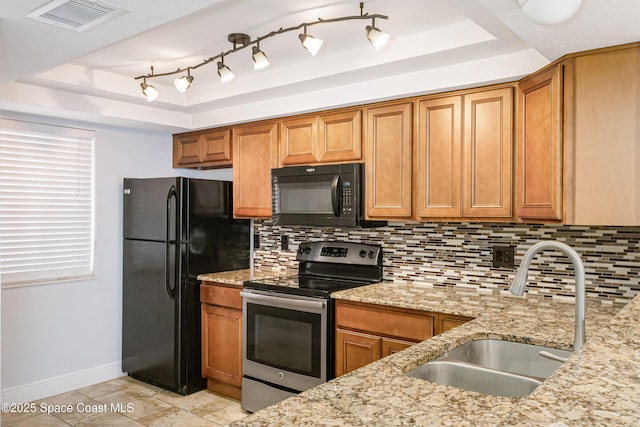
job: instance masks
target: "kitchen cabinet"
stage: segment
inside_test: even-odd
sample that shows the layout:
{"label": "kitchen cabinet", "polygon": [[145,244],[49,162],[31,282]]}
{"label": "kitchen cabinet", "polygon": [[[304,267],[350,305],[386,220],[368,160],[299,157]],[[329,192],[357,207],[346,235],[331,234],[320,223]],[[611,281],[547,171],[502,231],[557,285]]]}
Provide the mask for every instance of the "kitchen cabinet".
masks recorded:
{"label": "kitchen cabinet", "polygon": [[235,218],[270,218],[272,209],[271,186],[271,170],[277,160],[277,122],[262,122],[248,125],[234,127],[232,133],[234,158],[233,159],[233,201]]}
{"label": "kitchen cabinet", "polygon": [[202,374],[207,380],[207,388],[212,391],[239,400],[241,396],[242,370],[242,299],[239,287],[212,282],[202,282],[200,289],[202,333]]}
{"label": "kitchen cabinet", "polygon": [[173,168],[193,167],[202,168],[231,167],[232,163],[231,130],[226,128],[203,131],[191,132],[173,135]]}
{"label": "kitchen cabinet", "polygon": [[558,221],[563,219],[564,198],[563,173],[563,111],[564,77],[567,64],[558,64],[551,68],[526,78],[519,82],[518,89],[520,93],[519,100],[518,149],[518,218],[523,219]]}
{"label": "kitchen cabinet", "polygon": [[402,350],[412,345],[464,323],[473,319],[466,317],[400,308],[338,300],[336,304],[336,376],[339,376],[394,353]]}
{"label": "kitchen cabinet", "polygon": [[432,219],[485,218],[510,220],[513,216],[512,204],[513,136],[513,88],[508,86],[445,96],[428,97],[418,101],[418,123],[416,150],[417,219]]}
{"label": "kitchen cabinet", "polygon": [[409,102],[401,102],[382,105],[365,109],[365,135],[366,159],[365,165],[366,187],[366,206],[365,211],[367,219],[410,219],[412,215],[412,118],[413,104]]}
{"label": "kitchen cabinet", "polygon": [[359,108],[345,111],[336,111],[290,118],[280,121],[279,158],[279,166],[304,165],[358,161],[362,160],[362,113]]}
{"label": "kitchen cabinet", "polygon": [[524,222],[538,221],[580,225],[601,225],[640,226],[640,195],[637,190],[640,185],[640,106],[637,101],[640,96],[640,43],[635,43],[570,55],[519,82],[520,101],[518,143],[518,220]]}

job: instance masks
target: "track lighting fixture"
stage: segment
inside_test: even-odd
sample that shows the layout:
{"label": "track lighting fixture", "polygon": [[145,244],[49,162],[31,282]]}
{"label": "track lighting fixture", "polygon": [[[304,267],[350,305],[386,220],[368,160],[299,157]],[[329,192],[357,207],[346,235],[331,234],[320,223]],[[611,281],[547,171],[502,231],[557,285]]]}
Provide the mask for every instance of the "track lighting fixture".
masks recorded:
{"label": "track lighting fixture", "polygon": [[376,50],[380,50],[386,45],[390,38],[390,34],[384,32],[375,26],[375,18],[372,18],[372,26],[366,26],[366,34],[368,39],[373,45]]}
{"label": "track lighting fixture", "polygon": [[231,69],[224,64],[224,56],[222,56],[220,61],[217,64],[218,69],[217,72],[219,76],[222,83],[226,83],[229,82],[234,79],[235,76]]}
{"label": "track lighting fixture", "polygon": [[184,93],[191,85],[193,81],[191,71],[217,60],[217,71],[221,81],[225,83],[231,81],[235,76],[229,67],[224,64],[224,57],[252,45],[252,58],[254,65],[254,70],[260,70],[270,65],[266,55],[260,48],[260,42],[265,39],[288,32],[301,29],[305,30],[299,36],[302,46],[315,56],[323,44],[322,40],[307,33],[307,27],[320,24],[351,20],[372,19],[372,24],[366,26],[366,35],[377,51],[389,41],[390,35],[377,28],[375,24],[375,19],[389,19],[384,15],[363,13],[364,2],[360,2],[360,15],[348,16],[329,19],[318,18],[316,21],[303,23],[290,27],[276,30],[252,40],[248,34],[236,33],[229,34],[227,38],[233,45],[232,49],[209,58],[197,64],[181,68],[169,72],[154,74],[152,66],[150,74],[136,76],[135,80],[142,79],[141,85],[143,93],[150,102],[158,97],[158,91],[151,85],[147,84],[147,79],[187,73],[175,79],[174,84],[177,90]]}
{"label": "track lighting fixture", "polygon": [[252,48],[252,58],[254,65],[254,70],[260,70],[265,68],[270,65],[266,55],[263,51],[261,51],[259,47],[259,43]]}
{"label": "track lighting fixture", "polygon": [[307,28],[305,25],[304,29],[304,33],[299,34],[299,36],[302,46],[310,52],[312,56],[315,56],[320,49],[324,41],[313,36],[307,34]]}
{"label": "track lighting fixture", "polygon": [[193,81],[193,76],[190,75],[190,69],[187,69],[187,75],[175,79],[174,81],[174,85],[177,90],[182,93],[186,92],[187,89],[189,89]]}
{"label": "track lighting fixture", "polygon": [[[143,81],[141,84],[142,93],[145,95],[147,102],[151,102],[155,100],[159,95],[159,93],[155,88],[155,87],[146,83],[146,77],[143,77]],[[153,77],[154,75],[154,68],[155,67],[151,66],[151,72],[149,76],[149,77]]]}

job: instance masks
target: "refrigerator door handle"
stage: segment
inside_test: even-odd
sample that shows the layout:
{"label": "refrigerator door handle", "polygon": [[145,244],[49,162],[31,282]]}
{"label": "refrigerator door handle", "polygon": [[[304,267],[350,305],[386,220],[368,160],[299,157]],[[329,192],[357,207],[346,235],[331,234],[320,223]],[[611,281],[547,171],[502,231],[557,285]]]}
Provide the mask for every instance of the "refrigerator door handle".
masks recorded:
{"label": "refrigerator door handle", "polygon": [[170,267],[171,263],[170,254],[170,248],[172,243],[170,234],[171,230],[171,211],[172,213],[171,204],[172,197],[177,200],[177,194],[175,186],[172,185],[167,195],[166,218],[166,229],[165,252],[165,284],[166,290],[171,299],[175,299],[175,281],[173,287],[171,287],[171,271]]}

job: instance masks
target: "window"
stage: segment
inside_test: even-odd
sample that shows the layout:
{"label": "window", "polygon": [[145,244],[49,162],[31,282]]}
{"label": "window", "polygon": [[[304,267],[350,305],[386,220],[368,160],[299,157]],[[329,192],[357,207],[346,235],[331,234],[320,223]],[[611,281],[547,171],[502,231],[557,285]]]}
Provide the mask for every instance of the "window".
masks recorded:
{"label": "window", "polygon": [[86,130],[39,124],[0,118],[0,280],[3,287],[40,283],[65,281],[91,277],[93,273],[94,253],[94,150],[95,132]]}

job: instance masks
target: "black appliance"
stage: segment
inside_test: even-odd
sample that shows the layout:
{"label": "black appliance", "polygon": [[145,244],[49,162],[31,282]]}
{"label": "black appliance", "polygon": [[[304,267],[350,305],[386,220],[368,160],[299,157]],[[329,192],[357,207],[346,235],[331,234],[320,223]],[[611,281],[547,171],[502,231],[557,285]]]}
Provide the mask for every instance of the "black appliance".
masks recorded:
{"label": "black appliance", "polygon": [[315,166],[301,166],[272,169],[272,222],[277,225],[296,225],[319,226],[348,227],[370,227],[387,225],[385,221],[364,221],[364,165],[360,163],[344,164],[323,165]]}
{"label": "black appliance", "polygon": [[382,281],[382,251],[379,246],[355,243],[322,241],[301,243],[296,254],[299,264],[298,275],[294,276],[246,281],[241,294],[243,298],[243,354],[242,409],[254,412],[305,390],[323,383],[335,377],[335,333],[334,300],[329,297],[333,292]]}
{"label": "black appliance", "polygon": [[184,395],[205,388],[206,383],[201,374],[201,328],[198,274],[248,268],[250,253],[250,220],[231,220],[232,198],[230,182],[173,177],[146,179],[124,179],[123,222],[123,286],[122,369],[132,377]]}

